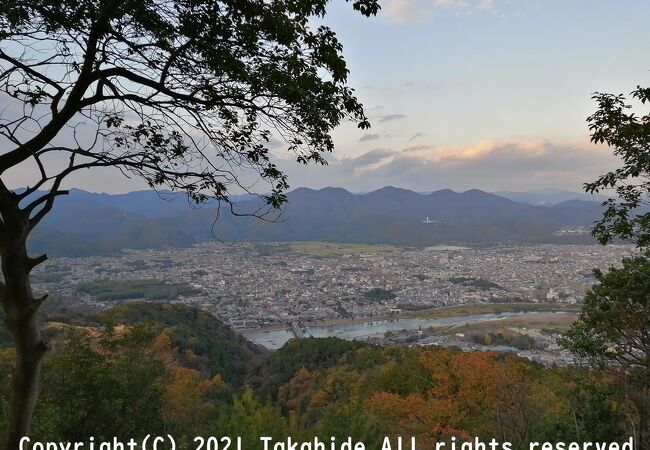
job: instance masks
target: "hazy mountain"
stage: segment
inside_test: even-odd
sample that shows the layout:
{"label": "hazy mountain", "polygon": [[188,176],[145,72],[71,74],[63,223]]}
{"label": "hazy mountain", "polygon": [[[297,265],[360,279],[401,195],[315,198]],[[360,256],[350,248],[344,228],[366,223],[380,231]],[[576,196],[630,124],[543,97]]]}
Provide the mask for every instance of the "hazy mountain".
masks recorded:
{"label": "hazy mountain", "polygon": [[[60,197],[57,202],[57,208],[77,208],[80,202],[85,202],[87,208],[98,209],[112,209],[149,218],[157,218],[171,215],[175,213],[184,212],[198,207],[189,201],[186,194],[167,190],[154,191],[148,190],[135,191],[123,194],[92,193],[77,189],[70,189],[70,195]],[[232,200],[236,202],[249,200],[252,196],[246,195],[235,195]]]}
{"label": "hazy mountain", "polygon": [[495,192],[495,194],[509,199],[515,201],[528,203],[534,205],[539,205],[552,206],[564,202],[572,200],[581,200],[601,203],[607,199],[607,196],[590,194],[583,192],[575,192],[563,190],[558,190],[548,189],[550,190],[530,191],[523,192],[503,191]]}
{"label": "hazy mountain", "polygon": [[[75,190],[60,200],[31,238],[30,245],[35,250],[68,255],[100,254],[127,248],[154,248],[191,245],[197,242],[218,238],[227,241],[281,241],[314,240],[344,242],[388,243],[404,245],[431,245],[439,243],[492,244],[499,242],[535,243],[540,242],[559,242],[553,231],[563,227],[589,226],[600,216],[602,208],[598,202],[575,200],[559,203],[551,207],[532,205],[475,189],[460,193],[447,189],[425,194],[393,187],[387,187],[364,194],[355,194],[340,188],[326,188],[318,190],[300,188],[288,193],[288,202],[281,212],[273,211],[263,220],[251,217],[238,217],[222,206],[217,222],[217,204],[191,208],[183,194],[162,193],[164,200],[154,191],[142,191],[119,195],[96,194]],[[251,213],[263,206],[257,197],[238,197],[236,213]],[[570,238],[586,241],[588,236]]]}

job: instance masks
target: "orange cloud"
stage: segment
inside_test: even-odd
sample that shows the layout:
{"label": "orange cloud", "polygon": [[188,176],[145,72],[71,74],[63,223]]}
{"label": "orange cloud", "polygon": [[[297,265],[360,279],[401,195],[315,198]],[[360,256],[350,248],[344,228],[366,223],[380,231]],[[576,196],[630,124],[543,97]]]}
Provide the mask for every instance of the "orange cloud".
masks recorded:
{"label": "orange cloud", "polygon": [[465,146],[437,147],[429,145],[413,145],[400,150],[376,149],[356,157],[333,160],[326,170],[315,169],[307,174],[298,172],[290,174],[296,186],[300,185],[314,187],[339,186],[358,191],[366,191],[389,185],[421,191],[429,191],[442,188],[461,190],[476,188],[495,191],[504,190],[529,190],[553,188],[558,189],[581,190],[583,184],[620,165],[609,149],[584,143],[556,142],[537,140],[516,141],[492,140]]}

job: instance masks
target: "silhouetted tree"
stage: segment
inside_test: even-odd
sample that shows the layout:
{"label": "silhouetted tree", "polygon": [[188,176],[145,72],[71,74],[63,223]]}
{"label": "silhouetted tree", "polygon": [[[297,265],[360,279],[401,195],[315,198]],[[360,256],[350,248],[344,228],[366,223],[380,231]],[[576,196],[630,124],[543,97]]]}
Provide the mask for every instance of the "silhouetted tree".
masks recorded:
{"label": "silhouetted tree", "polygon": [[605,274],[599,270],[595,271],[597,282],[586,294],[582,311],[579,318],[562,337],[560,343],[571,351],[577,356],[585,359],[594,367],[605,370],[611,370],[622,375],[621,379],[627,384],[630,399],[635,404],[639,414],[638,442],[641,448],[650,448],[650,303],[649,299],[650,287],[650,259],[645,255],[624,259],[622,268],[610,268]]}
{"label": "silhouetted tree", "polygon": [[[0,92],[4,93],[0,121],[0,253],[4,279],[0,284],[0,297],[17,355],[8,420],[8,448],[16,448],[21,435],[27,434],[35,402],[42,355],[47,349],[37,325],[37,312],[43,299],[34,297],[29,280],[30,271],[47,257],[28,257],[26,245],[29,234],[52,208],[57,197],[66,194],[64,179],[80,170],[114,166],[126,174],[143,178],[152,187],[160,186],[187,192],[192,200],[199,203],[211,198],[230,206],[228,187],[244,188],[261,179],[269,184],[263,209],[252,214],[259,215],[283,203],[288,186],[285,174],[270,160],[270,146],[282,141],[300,163],[324,163],[323,153],[333,149],[330,131],[344,119],[352,119],[361,129],[369,126],[361,105],[347,84],[348,69],[342,55],[342,47],[331,29],[318,23],[326,10],[328,0],[6,0],[0,6]],[[36,179],[25,180],[26,190],[12,191],[6,182],[9,172],[32,165]],[[351,0],[354,9],[366,16],[377,14],[378,0]]]}
{"label": "silhouetted tree", "polygon": [[[650,260],[647,252],[624,260],[621,268],[611,268],[605,273],[595,270],[597,282],[586,294],[581,315],[561,340],[562,345],[588,361],[592,366],[622,372],[624,382],[629,384],[630,399],[634,402],[639,413],[638,445],[642,448],[650,448],[650,306],[648,294],[650,290]],[[640,116],[622,95],[594,94],[599,109],[588,118],[592,142],[608,145],[622,161],[622,167],[604,174],[594,182],[585,184],[586,191],[592,193],[613,190],[617,196],[603,203],[606,208],[600,221],[595,224],[592,233],[603,245],[617,239],[633,242],[639,247],[647,249],[650,244],[650,213],[644,206],[650,205],[650,114]],[[638,88],[630,94],[643,107],[650,99],[650,88]]]}
{"label": "silhouetted tree", "polygon": [[[618,198],[612,198],[605,202],[606,209],[602,218],[593,229],[593,233],[603,245],[617,238],[633,242],[642,247],[648,247],[650,243],[650,210],[641,207],[650,205],[650,113],[638,115],[622,95],[598,93],[593,96],[598,105],[597,111],[588,119],[592,142],[609,145],[613,150],[614,154],[622,158],[623,166],[599,177],[596,181],[585,184],[585,191],[592,193],[613,190]],[[650,88],[638,88],[630,94],[643,106],[650,101]]]}

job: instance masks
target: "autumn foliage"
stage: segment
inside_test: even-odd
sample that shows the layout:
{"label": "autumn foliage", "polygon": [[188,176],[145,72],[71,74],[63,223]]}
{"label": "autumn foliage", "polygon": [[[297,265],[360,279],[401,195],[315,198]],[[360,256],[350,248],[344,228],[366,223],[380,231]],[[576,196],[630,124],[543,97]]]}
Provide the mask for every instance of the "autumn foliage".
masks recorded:
{"label": "autumn foliage", "polygon": [[[365,442],[368,448],[380,448],[384,436],[416,436],[418,448],[430,448],[433,443],[455,437],[458,441],[480,439],[512,442],[513,449],[526,448],[531,440],[610,441],[629,437],[629,428],[637,419],[633,405],[624,398],[617,385],[598,372],[577,368],[545,368],[518,357],[492,352],[465,352],[439,347],[380,347],[328,338],[293,340],[276,352],[256,354],[250,343],[243,344],[249,355],[235,371],[246,370],[241,378],[234,377],[231,364],[212,360],[221,354],[204,350],[205,329],[229,337],[217,320],[183,309],[133,306],[148,319],[103,329],[68,327],[58,335],[57,351],[47,357],[43,395],[35,416],[34,438],[83,439],[86,435],[105,436],[116,431],[138,437],[155,431],[172,433],[187,444],[196,435],[242,435],[246,448],[259,448],[259,436],[305,438],[351,438]],[[0,392],[6,396],[12,349],[0,350]],[[125,319],[129,312],[124,306],[116,317]],[[234,345],[236,341],[224,341],[223,346]]]}

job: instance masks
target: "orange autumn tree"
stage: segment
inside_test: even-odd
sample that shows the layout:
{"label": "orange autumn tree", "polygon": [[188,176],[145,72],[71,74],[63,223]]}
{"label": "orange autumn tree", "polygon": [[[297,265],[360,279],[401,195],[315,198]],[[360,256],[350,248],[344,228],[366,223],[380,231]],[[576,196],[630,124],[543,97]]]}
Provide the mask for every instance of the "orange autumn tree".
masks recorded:
{"label": "orange autumn tree", "polygon": [[467,439],[475,437],[492,438],[511,442],[515,448],[528,440],[544,420],[540,415],[557,413],[563,403],[552,390],[537,382],[529,363],[521,359],[490,352],[472,352],[462,353],[433,347],[422,352],[420,358],[423,365],[429,371],[431,387],[427,392],[402,395],[391,392],[376,392],[367,402],[367,407],[389,426],[391,433],[416,435],[425,446],[455,436],[459,439]]}
{"label": "orange autumn tree", "polygon": [[209,395],[225,386],[220,375],[216,375],[211,378],[202,379],[198,370],[182,367],[173,367],[169,369],[172,380],[166,386],[164,397],[164,404],[163,417],[168,425],[180,432],[191,434],[190,431],[207,421],[216,409],[216,405]]}
{"label": "orange autumn tree", "polygon": [[[454,410],[455,400],[451,395],[435,395],[438,385],[449,384],[451,380],[433,379],[435,374],[443,378],[448,372],[449,362],[448,357],[450,352],[436,348],[427,351],[431,357],[429,361],[431,365],[427,367],[429,371],[428,383],[430,387],[427,393],[412,393],[401,395],[395,392],[380,392],[373,394],[366,403],[367,407],[386,425],[391,435],[410,435],[417,436],[419,442],[430,448],[432,443],[443,440],[453,435],[465,437],[470,437],[468,433],[457,426],[458,421]],[[383,366],[383,371],[389,371],[395,367],[395,363],[389,362]],[[425,363],[427,359],[424,354],[420,356],[420,363]]]}

